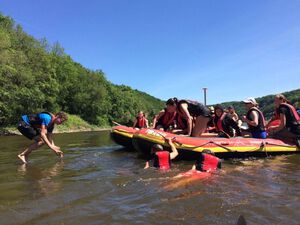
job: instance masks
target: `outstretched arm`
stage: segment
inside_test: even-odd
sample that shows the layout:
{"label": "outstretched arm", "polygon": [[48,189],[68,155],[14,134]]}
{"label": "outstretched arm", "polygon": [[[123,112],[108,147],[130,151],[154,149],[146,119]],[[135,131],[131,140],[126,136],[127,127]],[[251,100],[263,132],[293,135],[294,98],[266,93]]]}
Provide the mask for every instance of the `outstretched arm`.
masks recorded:
{"label": "outstretched arm", "polygon": [[170,158],[171,160],[177,157],[178,153],[178,152],[175,146],[170,138],[166,138],[166,140],[170,146],[171,148]]}
{"label": "outstretched arm", "polygon": [[137,123],[136,117],[134,120],[133,128],[135,128]]}
{"label": "outstretched arm", "polygon": [[[47,133],[47,130],[45,126],[43,124],[41,127],[41,138],[43,139],[44,143],[46,143],[49,148],[55,152],[55,154],[61,157],[63,157],[63,153],[60,149],[60,147],[54,145],[52,138],[52,136]],[[49,141],[48,137],[49,135],[50,139]]]}
{"label": "outstretched arm", "polygon": [[192,117],[189,112],[188,109],[188,105],[185,103],[183,103],[180,105],[179,106],[183,114],[183,116],[187,121],[187,135],[189,135],[190,136],[192,132]]}
{"label": "outstretched arm", "polygon": [[156,124],[160,118],[164,115],[165,111],[163,110],[159,112],[160,113],[154,116],[152,128],[154,129],[156,126]]}

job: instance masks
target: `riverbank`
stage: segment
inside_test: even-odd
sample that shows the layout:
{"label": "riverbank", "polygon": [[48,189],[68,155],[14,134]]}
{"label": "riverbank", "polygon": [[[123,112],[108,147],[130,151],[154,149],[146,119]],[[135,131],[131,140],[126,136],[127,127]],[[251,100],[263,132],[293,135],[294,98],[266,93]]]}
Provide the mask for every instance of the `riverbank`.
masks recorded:
{"label": "riverbank", "polygon": [[[109,130],[112,128],[109,126],[101,127],[95,126],[97,125],[92,125],[88,123],[79,117],[75,115],[68,115],[68,120],[64,124],[55,126],[54,133],[70,133],[77,132],[96,131]],[[6,127],[0,127],[0,136],[2,136],[21,135],[21,134],[17,129],[16,127],[12,126],[8,126]]]}

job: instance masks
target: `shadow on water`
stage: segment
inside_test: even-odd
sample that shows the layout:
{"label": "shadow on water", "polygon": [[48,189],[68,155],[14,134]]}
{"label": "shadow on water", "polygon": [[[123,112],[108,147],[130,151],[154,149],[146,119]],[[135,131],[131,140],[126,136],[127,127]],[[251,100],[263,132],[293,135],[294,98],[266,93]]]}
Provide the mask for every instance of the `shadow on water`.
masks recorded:
{"label": "shadow on water", "polygon": [[0,137],[0,154],[1,158],[0,171],[0,210],[1,224],[175,224],[218,224],[222,225],[267,224],[299,224],[300,216],[298,212],[300,196],[299,192],[300,186],[300,155],[282,156],[268,159],[229,161],[223,162],[223,169],[212,176],[205,179],[173,179],[177,174],[190,169],[193,162],[178,161],[173,164],[171,172],[160,172],[154,169],[143,170],[145,161],[139,158],[137,153],[114,144],[110,138],[108,132],[88,132],[80,133],[55,135],[55,141],[65,153],[65,157],[60,160],[46,147],[31,154],[29,165],[21,165],[16,156],[22,148],[30,143],[22,137]]}

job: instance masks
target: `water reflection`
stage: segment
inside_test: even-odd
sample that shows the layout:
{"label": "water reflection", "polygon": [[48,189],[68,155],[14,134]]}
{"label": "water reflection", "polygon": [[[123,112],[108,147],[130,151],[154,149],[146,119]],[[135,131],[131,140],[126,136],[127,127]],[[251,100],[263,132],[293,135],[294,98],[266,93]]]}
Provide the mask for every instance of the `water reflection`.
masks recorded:
{"label": "water reflection", "polygon": [[[64,163],[62,159],[61,161],[57,162],[52,166],[48,168],[41,169],[40,167],[36,166],[33,164],[23,164],[18,167],[18,174],[25,178],[23,182],[28,186],[29,190],[26,191],[28,192],[33,191],[34,195],[41,196],[47,196],[51,194],[55,193],[61,190],[62,188],[62,182],[60,179],[56,179],[56,177],[61,175],[62,172],[64,167]],[[26,187],[26,185],[23,186]]]}
{"label": "water reflection", "polygon": [[128,224],[202,224],[230,225],[236,224],[239,217],[243,214],[248,224],[299,224],[300,218],[298,211],[300,199],[299,191],[300,183],[300,156],[288,156],[257,160],[225,161],[222,170],[207,179],[173,179],[174,176],[191,168],[193,162],[176,161],[172,166],[172,170],[167,173],[161,173],[155,169],[147,171],[143,170],[144,160],[137,158],[138,153],[126,151],[119,146],[113,144],[106,132],[92,132],[92,133],[58,134],[55,139],[65,152],[65,158],[61,161],[54,157],[51,151],[43,150],[33,156],[29,165],[20,165],[16,158],[17,152],[22,146],[26,145],[24,137],[10,137],[0,140],[1,153],[0,151],[0,211],[1,225],[18,224]]}

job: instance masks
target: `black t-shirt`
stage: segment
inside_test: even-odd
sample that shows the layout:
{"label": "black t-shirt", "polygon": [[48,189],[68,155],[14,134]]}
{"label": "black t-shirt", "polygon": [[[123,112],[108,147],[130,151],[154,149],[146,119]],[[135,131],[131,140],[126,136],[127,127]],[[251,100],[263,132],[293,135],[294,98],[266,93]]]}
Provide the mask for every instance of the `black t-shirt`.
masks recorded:
{"label": "black t-shirt", "polygon": [[[188,110],[191,116],[193,117],[197,117],[201,115],[202,116],[206,117],[210,117],[211,115],[209,109],[202,104],[198,102],[190,100],[181,100],[178,102],[178,106],[179,106],[183,103],[189,104],[188,105]],[[179,107],[180,111],[183,111],[180,109]]]}
{"label": "black t-shirt", "polygon": [[292,110],[287,106],[285,105],[280,105],[278,109],[277,107],[277,115],[284,114],[286,118],[286,128],[289,128],[291,132],[295,133],[300,135],[300,126],[297,121],[293,114]]}

